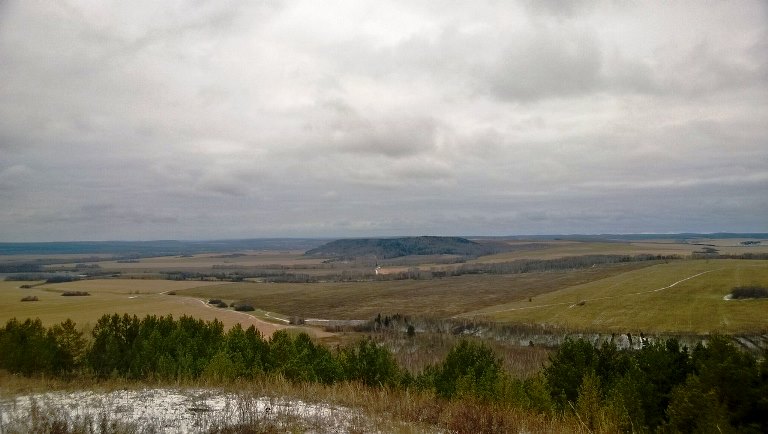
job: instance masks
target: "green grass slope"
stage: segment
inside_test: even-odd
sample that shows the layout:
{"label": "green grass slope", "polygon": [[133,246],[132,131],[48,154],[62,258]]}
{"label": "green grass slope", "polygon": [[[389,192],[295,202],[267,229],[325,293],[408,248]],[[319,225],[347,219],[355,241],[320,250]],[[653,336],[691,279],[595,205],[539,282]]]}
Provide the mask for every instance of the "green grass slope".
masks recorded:
{"label": "green grass slope", "polygon": [[768,329],[768,300],[725,300],[734,286],[768,285],[768,262],[740,260],[686,260],[657,265],[554,291],[534,298],[530,301],[515,302],[474,311],[463,316],[479,316],[502,322],[556,324],[586,330],[625,332],[632,331],[687,333],[735,333]]}

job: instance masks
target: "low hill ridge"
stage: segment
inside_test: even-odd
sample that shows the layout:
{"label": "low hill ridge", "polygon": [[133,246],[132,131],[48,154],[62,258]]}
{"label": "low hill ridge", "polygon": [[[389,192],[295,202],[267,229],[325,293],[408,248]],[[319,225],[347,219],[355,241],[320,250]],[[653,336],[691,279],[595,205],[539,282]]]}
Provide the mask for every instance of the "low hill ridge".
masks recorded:
{"label": "low hill ridge", "polygon": [[304,255],[340,258],[373,257],[380,259],[387,259],[415,255],[455,255],[467,257],[474,257],[492,253],[496,250],[491,246],[460,237],[430,236],[419,236],[415,237],[383,238],[341,239],[327,243],[317,248],[307,251]]}

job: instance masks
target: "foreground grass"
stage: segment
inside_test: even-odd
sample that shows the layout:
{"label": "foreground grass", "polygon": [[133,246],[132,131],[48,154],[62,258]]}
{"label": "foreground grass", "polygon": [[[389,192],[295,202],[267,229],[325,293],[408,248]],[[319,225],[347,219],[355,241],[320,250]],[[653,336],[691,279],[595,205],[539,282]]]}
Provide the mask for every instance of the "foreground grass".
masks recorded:
{"label": "foreground grass", "polygon": [[[87,377],[78,377],[67,381],[42,378],[24,378],[0,371],[0,381],[5,385],[0,392],[0,397],[4,400],[36,393],[59,391],[64,392],[91,391],[104,394],[124,390],[169,389],[179,391],[204,389],[213,395],[237,394],[239,409],[254,412],[247,417],[254,423],[229,429],[224,427],[216,432],[338,432],[332,421],[289,419],[266,420],[256,407],[248,405],[258,399],[266,399],[319,404],[347,411],[352,420],[346,432],[376,432],[409,433],[439,432],[474,433],[520,432],[539,433],[566,432],[589,432],[574,416],[535,411],[510,405],[486,404],[471,399],[441,400],[430,393],[366,387],[358,383],[341,383],[329,386],[317,384],[295,384],[276,377],[265,377],[251,381],[223,382],[202,381],[178,382],[132,382],[121,380],[98,381]],[[104,426],[124,427],[110,432],[132,432],[130,422],[113,418]],[[49,414],[39,412],[29,416],[37,418],[38,426],[44,426],[47,418],[55,419],[56,415],[49,407]],[[14,432],[13,428],[5,426],[5,432]]]}
{"label": "foreground grass", "polygon": [[495,321],[545,323],[588,330],[602,330],[622,332],[635,330],[660,333],[734,333],[764,330],[768,327],[768,318],[764,315],[768,307],[768,300],[723,300],[735,286],[768,285],[768,263],[764,261],[732,260],[687,260],[668,263],[607,277],[600,280],[557,290],[537,297],[531,301],[521,301],[478,310],[468,315],[486,317]]}

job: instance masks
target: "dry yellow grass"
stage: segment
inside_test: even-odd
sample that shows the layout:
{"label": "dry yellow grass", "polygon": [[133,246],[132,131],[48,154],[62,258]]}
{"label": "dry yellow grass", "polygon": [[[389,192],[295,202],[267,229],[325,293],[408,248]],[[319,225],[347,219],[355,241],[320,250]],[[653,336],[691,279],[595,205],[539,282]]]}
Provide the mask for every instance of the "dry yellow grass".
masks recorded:
{"label": "dry yellow grass", "polygon": [[[103,270],[132,272],[145,270],[150,271],[188,271],[211,270],[214,266],[239,267],[261,267],[274,265],[311,267],[322,263],[323,259],[313,258],[305,258],[302,251],[288,251],[284,252],[270,251],[266,252],[252,251],[245,251],[232,254],[221,253],[209,254],[201,254],[187,257],[177,256],[169,256],[146,258],[139,259],[134,262],[102,261],[97,263]],[[59,268],[72,268],[74,263],[50,265],[48,270],[55,270]]]}
{"label": "dry yellow grass", "polygon": [[[693,251],[700,250],[701,246],[664,241],[622,242],[589,242],[555,240],[551,241],[540,241],[525,243],[535,247],[481,257],[469,263],[491,263],[504,262],[525,259],[552,259],[570,256],[591,255],[637,255],[642,254],[665,255],[676,255],[685,256],[690,255]],[[511,245],[521,244],[521,241]]]}
{"label": "dry yellow grass", "polygon": [[[206,320],[219,319],[227,328],[239,323],[246,327],[254,324],[264,335],[271,335],[275,330],[292,327],[267,322],[246,313],[212,307],[203,300],[190,297],[168,295],[167,291],[179,291],[204,285],[210,287],[212,282],[129,279],[98,279],[55,284],[48,284],[25,289],[20,287],[24,282],[0,282],[0,324],[4,324],[9,318],[40,318],[45,325],[52,325],[70,318],[82,326],[92,325],[101,315],[116,313],[142,316],[149,315],[187,315]],[[61,296],[63,291],[86,291],[92,295],[86,296]],[[327,333],[305,327],[304,330],[319,337],[328,337]],[[28,295],[37,296],[40,301],[30,302],[20,302],[21,298]],[[214,286],[226,286],[232,283],[222,283]]]}

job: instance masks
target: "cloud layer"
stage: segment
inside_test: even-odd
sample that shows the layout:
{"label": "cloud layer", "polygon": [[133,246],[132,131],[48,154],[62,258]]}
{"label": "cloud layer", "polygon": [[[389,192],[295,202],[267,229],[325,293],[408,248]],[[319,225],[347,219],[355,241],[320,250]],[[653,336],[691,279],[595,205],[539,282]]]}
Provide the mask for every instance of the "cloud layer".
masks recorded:
{"label": "cloud layer", "polygon": [[12,0],[0,3],[0,228],[0,241],[396,235],[411,234],[501,234],[711,231],[768,231],[768,7],[761,1],[648,3],[524,1],[437,4],[433,2],[303,1],[33,2]]}

